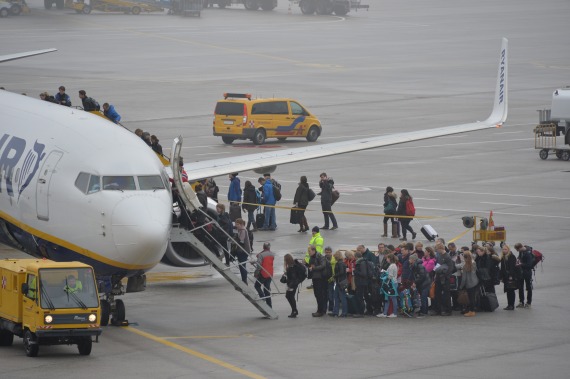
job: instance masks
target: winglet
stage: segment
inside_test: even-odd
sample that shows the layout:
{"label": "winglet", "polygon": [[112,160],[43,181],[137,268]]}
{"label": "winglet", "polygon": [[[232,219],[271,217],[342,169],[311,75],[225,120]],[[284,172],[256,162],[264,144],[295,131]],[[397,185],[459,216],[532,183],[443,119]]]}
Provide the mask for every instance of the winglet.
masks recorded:
{"label": "winglet", "polygon": [[28,57],[47,53],[55,51],[58,49],[52,48],[48,49],[32,51],[26,52],[0,56],[0,63],[7,62],[13,60],[15,60]]}
{"label": "winglet", "polygon": [[494,104],[492,112],[486,122],[500,126],[506,121],[508,112],[508,40],[503,37],[499,60],[498,73],[495,92]]}

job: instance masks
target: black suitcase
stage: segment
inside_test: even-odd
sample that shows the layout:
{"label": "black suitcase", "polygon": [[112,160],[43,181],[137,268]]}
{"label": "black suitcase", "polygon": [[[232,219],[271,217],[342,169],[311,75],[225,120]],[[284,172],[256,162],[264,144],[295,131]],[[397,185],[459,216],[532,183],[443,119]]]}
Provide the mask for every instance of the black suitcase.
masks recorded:
{"label": "black suitcase", "polygon": [[241,208],[240,204],[238,204],[234,203],[230,205],[230,211],[229,213],[231,221],[234,222],[236,219],[241,218]]}
{"label": "black suitcase", "polygon": [[433,242],[438,237],[438,233],[435,230],[431,225],[425,225],[420,228],[422,233],[426,238],[429,241]]}
{"label": "black suitcase", "polygon": [[265,215],[262,213],[257,213],[256,216],[255,221],[256,219],[256,227],[259,229],[263,228],[264,223],[265,219]]}
{"label": "black suitcase", "polygon": [[347,302],[348,314],[361,314],[361,312],[359,308],[358,302],[355,296],[355,295],[349,293],[348,295],[347,293]]}

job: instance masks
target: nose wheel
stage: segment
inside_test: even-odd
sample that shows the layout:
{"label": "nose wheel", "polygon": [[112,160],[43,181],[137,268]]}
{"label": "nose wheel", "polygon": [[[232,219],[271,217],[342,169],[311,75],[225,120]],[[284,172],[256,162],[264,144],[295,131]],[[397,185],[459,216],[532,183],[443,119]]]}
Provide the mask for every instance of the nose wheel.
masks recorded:
{"label": "nose wheel", "polygon": [[101,301],[101,319],[100,326],[107,326],[110,320],[112,326],[129,326],[128,320],[126,320],[126,311],[124,303],[121,299],[114,300],[116,299],[109,297],[110,298]]}

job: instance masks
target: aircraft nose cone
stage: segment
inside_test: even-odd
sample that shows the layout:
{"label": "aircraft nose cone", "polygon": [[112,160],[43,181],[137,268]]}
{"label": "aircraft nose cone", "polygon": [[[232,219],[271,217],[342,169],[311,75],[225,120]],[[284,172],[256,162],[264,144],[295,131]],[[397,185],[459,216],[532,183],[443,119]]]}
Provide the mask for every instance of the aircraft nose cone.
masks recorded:
{"label": "aircraft nose cone", "polygon": [[112,222],[113,236],[119,260],[134,265],[143,265],[156,264],[161,258],[165,251],[169,236],[172,206],[168,196],[156,193],[140,196],[135,196],[124,199],[114,209]]}

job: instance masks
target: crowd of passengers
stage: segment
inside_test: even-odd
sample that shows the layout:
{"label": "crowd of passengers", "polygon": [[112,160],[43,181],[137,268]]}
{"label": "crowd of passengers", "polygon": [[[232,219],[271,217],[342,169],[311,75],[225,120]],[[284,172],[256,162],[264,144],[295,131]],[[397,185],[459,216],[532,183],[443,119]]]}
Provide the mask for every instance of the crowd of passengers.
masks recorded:
{"label": "crowd of passengers", "polygon": [[[422,243],[404,242],[397,247],[380,243],[375,253],[360,244],[355,251],[334,251],[329,247],[324,248],[324,255],[319,252],[319,245],[309,245],[308,257],[305,262],[310,274],[318,309],[311,316],[320,317],[326,314],[335,317],[374,315],[378,317],[395,317],[399,314],[421,317],[429,315],[451,316],[453,311],[460,311],[465,317],[473,317],[478,310],[493,311],[494,307],[488,303],[490,298],[496,298],[495,287],[502,284],[507,297],[507,305],[504,310],[515,310],[515,291],[519,289],[519,303],[517,308],[530,308],[532,301],[532,274],[534,259],[532,249],[520,243],[514,244],[517,256],[506,243],[498,254],[493,243],[459,248],[453,243],[446,244],[440,237],[434,245],[424,247]],[[296,278],[295,262],[285,259],[288,288],[294,292],[300,284]],[[292,318],[298,314],[294,297],[287,296],[292,308]],[[526,300],[524,289],[526,284]]]}

